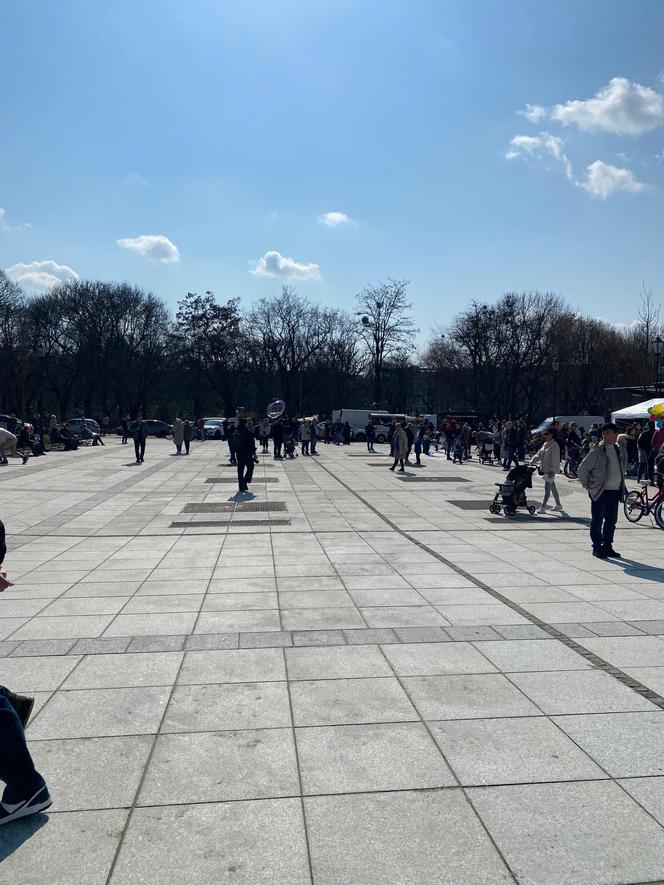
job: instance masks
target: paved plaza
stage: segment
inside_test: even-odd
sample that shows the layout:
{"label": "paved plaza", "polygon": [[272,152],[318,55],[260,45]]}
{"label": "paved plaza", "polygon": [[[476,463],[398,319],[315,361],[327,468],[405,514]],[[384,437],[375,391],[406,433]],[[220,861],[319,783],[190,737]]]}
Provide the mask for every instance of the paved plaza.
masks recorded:
{"label": "paved plaza", "polygon": [[[401,475],[389,472],[385,451],[370,456],[363,445],[320,446],[320,456],[280,462],[263,456],[249,497],[239,498],[224,442],[194,443],[190,457],[176,457],[171,442],[148,440],[145,465],[133,465],[133,448],[110,438],[106,447],[59,453],[2,468],[0,484],[8,541],[7,572],[18,584],[0,596],[0,684],[37,697],[28,743],[53,796],[52,810],[0,830],[0,881],[20,885],[210,885],[220,883],[294,885],[412,885],[516,882],[531,885],[662,882],[664,868],[664,534],[648,522],[630,526],[621,517],[615,543],[623,560],[593,559],[588,536],[589,499],[574,481],[558,480],[566,513],[508,519],[487,511],[501,468],[453,464],[438,454]],[[531,501],[541,502],[543,482],[537,477]]]}

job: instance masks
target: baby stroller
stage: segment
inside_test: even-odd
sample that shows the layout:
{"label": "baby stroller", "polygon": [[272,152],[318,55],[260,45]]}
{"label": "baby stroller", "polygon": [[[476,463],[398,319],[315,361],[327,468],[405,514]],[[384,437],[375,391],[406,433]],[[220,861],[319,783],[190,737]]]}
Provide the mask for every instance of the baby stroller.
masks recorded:
{"label": "baby stroller", "polygon": [[488,431],[479,431],[477,437],[477,448],[480,464],[488,464],[493,465],[494,461],[494,434]]}
{"label": "baby stroller", "polygon": [[518,507],[526,508],[531,516],[536,513],[536,507],[528,504],[525,490],[532,487],[532,476],[536,468],[525,465],[520,465],[509,470],[504,483],[496,483],[498,489],[489,508],[491,514],[497,514],[501,512],[501,503],[506,517],[515,515]]}
{"label": "baby stroller", "polygon": [[295,448],[295,441],[294,436],[290,433],[284,433],[283,437],[284,453],[286,458],[294,459],[296,457]]}

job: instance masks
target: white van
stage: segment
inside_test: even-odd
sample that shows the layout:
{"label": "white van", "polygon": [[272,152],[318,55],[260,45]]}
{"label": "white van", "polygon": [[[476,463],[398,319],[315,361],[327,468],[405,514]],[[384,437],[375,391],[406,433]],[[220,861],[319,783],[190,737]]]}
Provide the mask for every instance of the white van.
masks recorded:
{"label": "white van", "polygon": [[333,421],[349,422],[353,433],[353,439],[364,442],[366,425],[372,420],[376,429],[376,442],[381,443],[387,441],[389,428],[393,420],[400,421],[404,420],[405,415],[376,410],[341,409],[332,411]]}

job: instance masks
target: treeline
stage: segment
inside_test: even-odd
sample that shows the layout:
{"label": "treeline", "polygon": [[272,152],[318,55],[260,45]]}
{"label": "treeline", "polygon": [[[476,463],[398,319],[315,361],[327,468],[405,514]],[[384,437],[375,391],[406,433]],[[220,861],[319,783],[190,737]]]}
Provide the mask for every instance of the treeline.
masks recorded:
{"label": "treeline", "polygon": [[627,384],[647,385],[653,377],[652,341],[659,330],[659,315],[650,295],[642,297],[639,325],[623,332],[602,321],[581,317],[552,294],[508,294],[491,306],[473,302],[447,329],[435,329],[424,349],[418,352],[413,312],[405,281],[391,280],[361,291],[353,313],[314,304],[288,287],[243,311],[238,298],[221,302],[211,293],[185,295],[174,318],[160,298],[128,284],[80,280],[61,284],[38,296],[28,296],[0,271],[0,411],[25,417],[54,412],[59,417],[134,414],[170,419],[177,415],[231,415],[239,405],[262,414],[268,401],[282,397],[293,415],[326,414],[339,407],[371,407],[411,413],[474,410],[499,415],[537,416],[557,403],[557,412],[604,412],[607,406],[605,387]]}

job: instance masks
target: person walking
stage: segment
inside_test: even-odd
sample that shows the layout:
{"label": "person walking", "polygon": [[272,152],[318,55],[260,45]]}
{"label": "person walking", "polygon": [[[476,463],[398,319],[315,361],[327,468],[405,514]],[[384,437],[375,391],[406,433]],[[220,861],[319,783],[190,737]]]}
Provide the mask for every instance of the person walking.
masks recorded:
{"label": "person walking", "polygon": [[580,483],[588,492],[591,499],[591,524],[590,533],[594,557],[603,559],[614,557],[620,558],[620,554],[612,548],[620,501],[624,498],[626,459],[626,450],[617,445],[617,427],[614,423],[606,422],[601,429],[602,441],[592,448],[580,464],[578,470],[578,478]]}
{"label": "person walking", "polygon": [[655,430],[655,425],[653,421],[649,421],[646,427],[639,435],[637,439],[638,471],[636,480],[649,479],[652,484],[653,478],[652,464],[654,454],[652,450],[652,440]]}
{"label": "person walking", "polygon": [[399,462],[400,468],[399,472],[405,472],[405,462],[408,452],[408,438],[406,432],[406,421],[396,426],[392,440],[392,446],[394,459],[394,463],[389,469],[393,472]]}
{"label": "person walking", "polygon": [[188,418],[183,425],[183,437],[185,449],[185,454],[188,455],[190,454],[190,445],[193,438],[194,432],[194,428],[190,420]]}
{"label": "person walking", "polygon": [[556,477],[560,470],[560,448],[558,443],[554,438],[552,428],[546,428],[543,433],[544,443],[538,451],[529,462],[530,466],[540,465],[544,476],[545,488],[544,499],[537,513],[545,514],[549,497],[553,496],[555,502],[554,511],[563,511],[555,481]]}
{"label": "person walking", "polygon": [[264,417],[260,423],[260,440],[263,454],[268,452],[268,442],[270,434],[271,425],[269,417]]}
{"label": "person walking", "polygon": [[350,445],[351,441],[352,434],[352,430],[350,425],[348,421],[343,424],[342,431],[343,445]]}
{"label": "person walking", "polygon": [[121,442],[123,445],[126,444],[129,436],[129,422],[127,416],[123,416],[121,419],[121,424],[122,438]]}
{"label": "person walking", "polygon": [[310,425],[310,434],[311,438],[310,443],[310,455],[318,455],[316,448],[318,439],[318,423],[319,419],[317,415],[312,418]]}
{"label": "person walking", "polygon": [[301,451],[302,455],[309,455],[309,447],[311,435],[311,426],[309,421],[305,420],[302,424],[300,431]]}
{"label": "person walking", "polygon": [[228,419],[226,430],[226,438],[229,450],[229,464],[233,465],[237,464],[236,451],[236,434],[237,428],[236,424]]}
{"label": "person walking", "polygon": [[278,419],[272,426],[273,450],[273,455],[274,459],[282,459],[283,434],[283,426],[282,419]]}
{"label": "person walking", "polygon": [[173,441],[175,445],[177,455],[182,455],[182,446],[184,439],[184,426],[182,421],[178,415],[175,420],[173,426]]}
{"label": "person walking", "polygon": [[140,412],[130,426],[130,430],[134,444],[136,459],[136,463],[143,463],[145,451],[147,435],[147,429]]}
{"label": "person walking", "polygon": [[237,466],[239,492],[242,493],[248,492],[248,484],[251,483],[253,477],[254,465],[257,460],[255,439],[251,428],[247,425],[247,421],[245,417],[239,417],[235,433],[235,455]]}
{"label": "person walking", "polygon": [[516,456],[517,444],[517,431],[512,421],[508,420],[505,424],[502,433],[503,450],[504,456],[503,465],[503,469],[507,471],[511,468],[513,461],[515,466],[519,466],[519,462]]}
{"label": "person walking", "polygon": [[374,452],[374,446],[376,435],[375,426],[372,420],[369,420],[365,428],[365,437],[367,445],[368,452]]}

